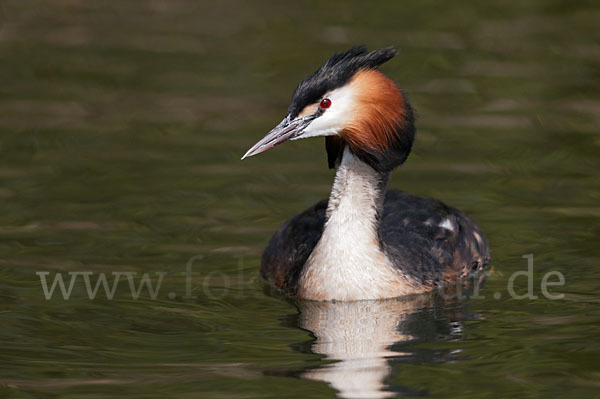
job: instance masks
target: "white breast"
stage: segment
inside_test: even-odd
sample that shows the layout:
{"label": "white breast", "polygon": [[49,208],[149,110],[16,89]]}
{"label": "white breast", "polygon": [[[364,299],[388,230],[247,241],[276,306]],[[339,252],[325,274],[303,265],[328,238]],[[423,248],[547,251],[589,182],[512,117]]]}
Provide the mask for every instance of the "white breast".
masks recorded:
{"label": "white breast", "polygon": [[302,274],[298,296],[309,299],[320,300],[354,300],[388,298],[415,292],[411,281],[393,266],[380,247],[377,232],[377,214],[382,194],[381,176],[369,166],[357,158],[346,148],[336,175],[327,210],[327,219],[322,236],[309,258]]}

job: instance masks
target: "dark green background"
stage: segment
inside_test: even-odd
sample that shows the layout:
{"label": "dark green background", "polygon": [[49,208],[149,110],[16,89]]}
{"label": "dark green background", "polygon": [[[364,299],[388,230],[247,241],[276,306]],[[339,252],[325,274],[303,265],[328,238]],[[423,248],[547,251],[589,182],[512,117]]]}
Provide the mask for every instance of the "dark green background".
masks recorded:
{"label": "dark green background", "polygon": [[[310,350],[314,337],[299,326],[296,304],[270,294],[258,275],[261,250],[280,222],[327,195],[334,172],[327,170],[322,138],[291,143],[241,163],[239,157],[284,116],[294,85],[334,52],[362,43],[372,48],[395,45],[401,54],[381,68],[404,88],[416,109],[418,134],[414,151],[404,166],[393,175],[390,186],[422,195],[434,196],[467,212],[478,222],[490,241],[493,257],[491,275],[483,292],[487,299],[467,301],[449,316],[444,306],[415,311],[417,330],[459,322],[461,331],[450,334],[416,333],[388,361],[392,370],[385,381],[390,391],[431,397],[490,398],[591,398],[600,391],[600,285],[598,278],[600,218],[600,31],[598,2],[541,0],[511,1],[366,1],[76,1],[2,0],[0,10],[0,396],[20,398],[93,398],[121,394],[127,397],[335,397],[335,391],[326,384],[301,378],[302,373],[331,363]],[[168,272],[156,301],[144,292],[136,302],[123,281],[113,300],[88,299],[83,284],[76,284],[71,298],[45,300],[37,272],[95,271]],[[526,267],[525,254],[534,253],[536,294],[543,274],[554,269],[565,275],[564,299],[510,300],[505,289],[511,274]],[[203,255],[194,265],[194,300],[182,300],[186,287],[180,273],[193,255]],[[519,293],[526,289],[525,279],[517,279]]]}

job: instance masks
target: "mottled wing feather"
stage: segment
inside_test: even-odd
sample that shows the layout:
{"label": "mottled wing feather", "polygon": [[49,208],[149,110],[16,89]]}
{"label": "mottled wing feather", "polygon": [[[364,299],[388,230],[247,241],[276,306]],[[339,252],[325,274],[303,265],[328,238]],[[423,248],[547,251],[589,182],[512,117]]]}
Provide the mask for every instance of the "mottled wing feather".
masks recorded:
{"label": "mottled wing feather", "polygon": [[[380,239],[386,252],[397,266],[421,285],[431,287],[455,282],[472,272],[484,267],[489,261],[490,256],[485,237],[473,221],[461,212],[444,204],[440,201],[432,198],[417,197],[397,190],[391,190],[386,193],[380,232]],[[274,285],[293,295],[297,292],[301,270],[321,237],[325,220],[327,200],[322,200],[313,206],[291,218],[274,234],[263,254],[261,274]],[[442,228],[442,223],[453,228]]]}
{"label": "mottled wing feather", "polygon": [[424,286],[435,286],[456,282],[472,272],[484,267],[489,261],[490,257],[486,239],[474,222],[464,214],[456,209],[449,207],[437,199],[413,196],[400,191],[392,190],[386,194],[380,234],[385,250],[398,267]]}

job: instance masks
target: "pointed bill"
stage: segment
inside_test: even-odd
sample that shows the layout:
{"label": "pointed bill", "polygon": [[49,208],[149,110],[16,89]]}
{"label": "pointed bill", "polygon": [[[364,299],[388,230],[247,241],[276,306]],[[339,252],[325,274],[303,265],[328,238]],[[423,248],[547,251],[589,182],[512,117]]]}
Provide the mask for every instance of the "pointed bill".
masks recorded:
{"label": "pointed bill", "polygon": [[264,137],[245,153],[241,160],[264,152],[289,139],[299,138],[304,130],[316,116],[314,115],[310,115],[306,117],[290,120],[289,114],[284,120],[274,128]]}

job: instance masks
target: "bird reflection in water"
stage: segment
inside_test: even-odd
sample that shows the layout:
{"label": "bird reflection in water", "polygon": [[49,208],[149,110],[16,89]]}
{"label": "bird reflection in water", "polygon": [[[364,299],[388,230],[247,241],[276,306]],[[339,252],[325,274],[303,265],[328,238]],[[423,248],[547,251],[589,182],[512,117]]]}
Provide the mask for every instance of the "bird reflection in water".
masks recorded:
{"label": "bird reflection in water", "polygon": [[[332,302],[302,301],[298,303],[301,313],[299,317],[299,326],[312,332],[316,339],[312,345],[312,352],[326,356],[325,359],[335,361],[302,373],[303,378],[325,382],[338,391],[339,396],[345,398],[383,398],[395,396],[399,393],[416,393],[408,388],[390,387],[384,381],[392,373],[392,362],[404,359],[408,361],[416,357],[420,363],[423,359],[419,357],[427,357],[431,360],[431,354],[410,349],[410,345],[420,342],[461,339],[464,321],[478,318],[477,314],[467,312],[456,287],[449,287],[442,292],[413,296],[407,298],[346,302]],[[435,362],[457,360],[456,351],[436,354]]]}

